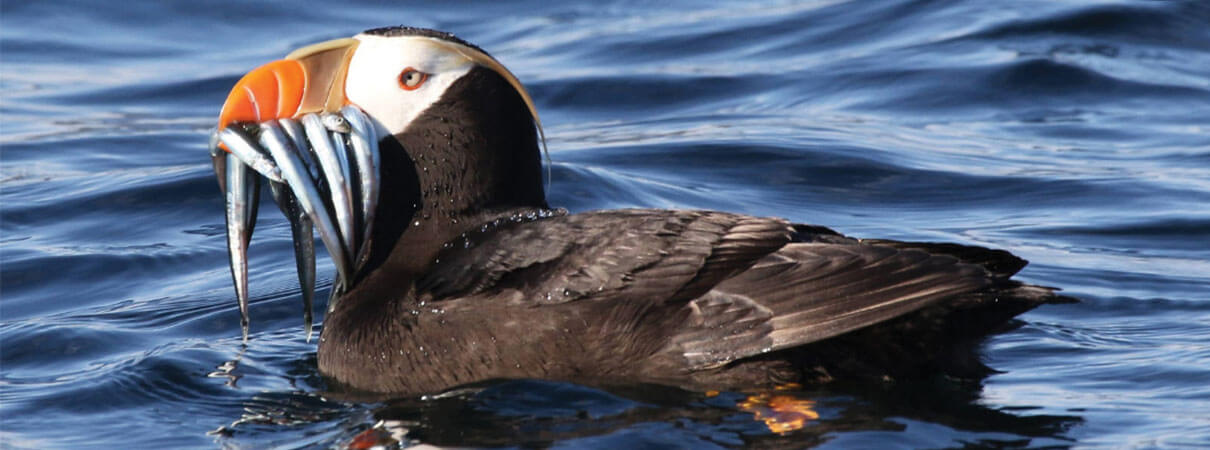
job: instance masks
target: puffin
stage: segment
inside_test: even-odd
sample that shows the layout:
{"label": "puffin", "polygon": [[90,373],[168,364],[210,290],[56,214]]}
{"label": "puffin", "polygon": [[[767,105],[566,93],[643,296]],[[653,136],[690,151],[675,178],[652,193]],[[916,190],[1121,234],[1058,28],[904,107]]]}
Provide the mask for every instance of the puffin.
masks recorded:
{"label": "puffin", "polygon": [[[377,190],[371,211],[337,227],[355,236],[356,257],[329,249],[339,271],[318,340],[318,369],[335,389],[413,397],[501,379],[545,379],[597,385],[661,384],[693,390],[746,390],[841,381],[891,381],[933,376],[976,377],[989,373],[974,350],[982,338],[1020,324],[1014,317],[1043,304],[1073,301],[1052,289],[1011,279],[1028,262],[1006,251],[959,244],[852,238],[822,226],[719,211],[658,209],[623,209],[571,213],[547,204],[542,163],[545,141],[535,103],[517,78],[484,50],[447,32],[397,26],[371,29],[354,36],[307,46],[247,74],[237,83],[220,111],[219,129],[357,109],[377,140],[376,170],[358,175]],[[318,206],[338,207],[340,189],[331,185],[316,191]],[[221,180],[242,175],[215,160]],[[308,232],[295,234],[296,245],[315,239]],[[250,226],[233,239],[247,244]]]}

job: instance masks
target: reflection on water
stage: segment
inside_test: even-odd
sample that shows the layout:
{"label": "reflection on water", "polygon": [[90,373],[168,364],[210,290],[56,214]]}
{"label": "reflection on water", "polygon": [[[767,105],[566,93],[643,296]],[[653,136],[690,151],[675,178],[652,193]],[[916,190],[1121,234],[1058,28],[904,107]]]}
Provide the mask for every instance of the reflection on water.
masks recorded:
{"label": "reflection on water", "polygon": [[789,394],[777,394],[765,392],[748,397],[736,406],[742,410],[752,412],[755,420],[762,421],[771,432],[782,434],[799,430],[812,421],[819,419],[819,413],[814,410],[815,402],[811,400],[798,398]]}
{"label": "reflection on water", "polygon": [[1070,444],[1064,433],[1083,420],[1075,415],[1019,414],[1023,411],[1005,411],[978,405],[979,385],[939,381],[920,385],[885,387],[856,386],[852,389],[806,390],[792,389],[754,394],[723,392],[713,396],[657,386],[642,386],[597,390],[575,385],[536,381],[516,381],[490,385],[475,393],[427,401],[395,400],[372,412],[375,420],[407,425],[407,439],[437,445],[500,446],[521,443],[528,446],[547,446],[561,441],[602,448],[627,442],[628,436],[642,429],[640,441],[681,447],[720,446],[798,446],[808,443],[886,438],[888,432],[899,434],[893,439],[906,442],[948,442],[949,437],[932,435],[942,431],[982,445],[1010,445],[1028,441],[1040,446]]}

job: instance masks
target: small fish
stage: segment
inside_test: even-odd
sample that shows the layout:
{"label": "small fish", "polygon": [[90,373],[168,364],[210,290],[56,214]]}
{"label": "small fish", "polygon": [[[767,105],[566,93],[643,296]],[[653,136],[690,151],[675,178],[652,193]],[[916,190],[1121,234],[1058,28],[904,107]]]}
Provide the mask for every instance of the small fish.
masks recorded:
{"label": "small fish", "polygon": [[257,215],[261,175],[268,180],[275,201],[290,223],[304,308],[304,329],[308,342],[312,334],[315,269],[314,232],[318,231],[321,239],[337,266],[337,276],[333,283],[332,299],[342,292],[354,267],[364,263],[379,192],[378,181],[379,154],[377,132],[369,118],[356,107],[347,106],[338,114],[306,114],[299,118],[267,121],[250,128],[247,124],[233,124],[212,133],[209,146],[216,177],[225,196],[229,260],[241,317],[242,338],[247,341],[249,330],[248,250]]}

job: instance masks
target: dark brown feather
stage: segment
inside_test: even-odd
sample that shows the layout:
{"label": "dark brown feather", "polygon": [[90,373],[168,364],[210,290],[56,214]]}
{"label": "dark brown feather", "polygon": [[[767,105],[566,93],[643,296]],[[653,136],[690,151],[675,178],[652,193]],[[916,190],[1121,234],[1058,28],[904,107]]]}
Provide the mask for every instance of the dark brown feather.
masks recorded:
{"label": "dark brown feather", "polygon": [[559,303],[583,299],[598,301],[627,298],[656,302],[686,302],[699,296],[724,279],[744,269],[788,242],[790,231],[785,221],[714,212],[655,210],[610,210],[555,217],[530,223],[512,223],[473,233],[440,254],[437,262],[417,284],[420,293],[429,295],[433,301],[483,294],[502,289],[520,289],[535,294],[523,301],[541,304]]}
{"label": "dark brown feather", "polygon": [[1025,285],[1007,279],[1020,260],[1004,252],[970,247],[852,239],[825,228],[789,224],[781,220],[705,211],[615,210],[568,215],[523,209],[501,212],[448,244],[404,295],[383,303],[360,298],[374,292],[355,290],[348,295],[364,310],[347,308],[329,316],[327,338],[379,352],[380,360],[355,352],[320,352],[324,371],[363,389],[396,392],[425,392],[492,378],[534,377],[583,381],[648,381],[694,387],[755,387],[779,382],[828,380],[833,377],[898,376],[939,368],[965,339],[990,333],[1021,312],[1058,298],[1049,289]]}

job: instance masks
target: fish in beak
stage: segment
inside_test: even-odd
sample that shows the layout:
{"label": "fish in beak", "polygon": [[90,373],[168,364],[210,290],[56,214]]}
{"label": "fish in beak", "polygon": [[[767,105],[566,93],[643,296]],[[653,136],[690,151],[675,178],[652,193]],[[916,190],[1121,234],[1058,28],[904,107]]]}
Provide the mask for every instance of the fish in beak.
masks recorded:
{"label": "fish in beak", "polygon": [[350,58],[360,41],[353,39],[339,39],[305,47],[288,55],[285,59],[268,63],[248,73],[235,85],[222,108],[217,129],[211,141],[211,152],[216,174],[225,197],[229,260],[240,311],[243,336],[246,341],[249,327],[248,302],[247,253],[255,223],[260,187],[258,175],[267,178],[276,203],[290,222],[304,304],[304,327],[310,339],[315,278],[313,229],[317,229],[339,272],[333,288],[333,299],[347,283],[357,260],[364,260],[378,195],[378,139],[376,127],[360,109],[348,104],[343,91]]}
{"label": "fish in beak", "polygon": [[[315,279],[315,253],[313,235],[317,231],[337,270],[329,303],[331,311],[341,294],[352,288],[359,276],[379,263],[373,260],[391,252],[395,243],[383,238],[383,253],[371,258],[370,251],[381,184],[380,141],[395,139],[390,148],[405,147],[398,139],[419,130],[408,130],[413,123],[432,120],[430,109],[466,92],[465,85],[487,70],[513,88],[528,113],[544,147],[544,136],[531,98],[514,75],[480,49],[448,35],[416,29],[395,28],[370,30],[356,36],[307,46],[249,72],[237,82],[224,103],[209,146],[220,187],[225,196],[229,260],[239,306],[244,339],[248,338],[248,250],[257,214],[261,178],[266,178],[275,201],[290,223],[303,299],[305,328],[310,339]],[[463,117],[476,123],[496,122],[497,117],[477,117],[478,109]],[[449,141],[417,143],[413,138],[411,152]],[[393,192],[391,200],[411,205],[413,201]],[[480,97],[475,104],[497,104],[496,99]],[[545,203],[540,188],[532,190],[537,202]],[[504,130],[521,136],[534,130]],[[479,206],[490,206],[490,199],[483,197]],[[443,114],[451,113],[449,106],[439,106]],[[392,158],[424,156],[390,154]],[[452,167],[431,167],[435,173]],[[498,152],[499,159],[509,160],[508,156]]]}

